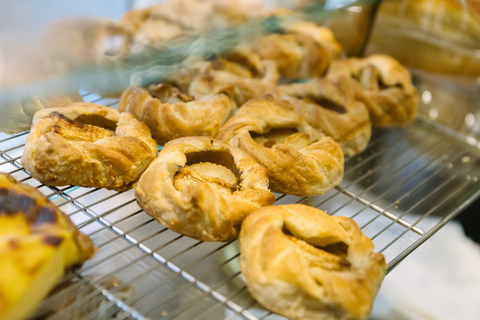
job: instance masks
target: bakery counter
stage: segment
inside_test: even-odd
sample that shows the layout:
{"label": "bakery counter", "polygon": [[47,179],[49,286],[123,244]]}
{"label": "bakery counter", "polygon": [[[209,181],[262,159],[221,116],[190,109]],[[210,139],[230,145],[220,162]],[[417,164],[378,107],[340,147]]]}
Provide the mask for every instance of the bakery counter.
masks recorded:
{"label": "bakery counter", "polygon": [[[135,200],[133,190],[123,192],[67,186],[63,187],[48,187],[31,178],[20,162],[28,132],[11,135],[0,134],[0,171],[9,173],[18,180],[34,186],[70,217],[80,230],[90,236],[98,250],[93,259],[85,263],[82,269],[67,273],[61,286],[52,292],[37,310],[33,318],[47,319],[161,319],[177,318],[188,319],[276,319],[280,317],[262,308],[249,294],[239,267],[239,250],[237,242],[203,242],[180,235],[164,227],[141,210]],[[375,245],[375,251],[383,253],[390,271],[412,252],[478,196],[480,187],[480,150],[473,146],[470,139],[421,114],[415,121],[404,128],[375,129],[366,151],[346,159],[344,179],[336,188],[320,196],[305,197],[277,194],[275,204],[300,203],[319,208],[332,215],[352,217]],[[95,95],[83,92],[84,101],[115,107],[119,102],[114,99],[103,99]]]}

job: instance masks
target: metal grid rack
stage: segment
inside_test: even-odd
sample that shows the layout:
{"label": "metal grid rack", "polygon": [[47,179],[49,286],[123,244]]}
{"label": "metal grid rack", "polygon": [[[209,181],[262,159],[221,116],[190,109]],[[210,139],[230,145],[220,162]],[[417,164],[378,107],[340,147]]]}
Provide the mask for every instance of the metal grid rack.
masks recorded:
{"label": "metal grid rack", "polygon": [[[143,212],[136,203],[132,190],[121,193],[100,189],[91,189],[68,186],[59,188],[46,186],[33,179],[22,167],[20,161],[28,131],[11,137],[0,133],[0,171],[9,173],[21,181],[37,187],[68,215],[81,231],[89,235],[99,249],[93,259],[85,263],[82,269],[66,274],[61,285],[51,293],[37,310],[34,319],[171,319],[284,319],[263,309],[249,294],[239,268],[239,249],[236,241],[226,243],[197,241],[170,231]],[[301,203],[320,208],[330,214],[352,217],[372,240],[377,251],[385,255],[390,271],[404,258],[439,229],[479,195],[480,185],[480,151],[462,135],[424,116],[420,116],[415,122],[405,128],[374,130],[370,144],[365,152],[346,160],[344,179],[338,187],[323,195],[305,198],[276,194],[276,204]],[[114,107],[118,101],[84,93],[84,100]]]}

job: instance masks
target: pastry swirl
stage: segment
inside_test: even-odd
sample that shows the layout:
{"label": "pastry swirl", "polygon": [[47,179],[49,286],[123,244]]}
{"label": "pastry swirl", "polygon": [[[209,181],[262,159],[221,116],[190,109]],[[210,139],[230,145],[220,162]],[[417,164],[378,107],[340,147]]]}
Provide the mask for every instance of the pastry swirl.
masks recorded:
{"label": "pastry swirl", "polygon": [[372,125],[376,127],[403,126],[412,121],[416,116],[418,112],[418,97],[416,88],[413,86],[410,73],[394,59],[388,56],[382,55],[373,55],[364,59],[353,58],[335,61],[330,67],[326,77],[331,80],[348,93],[366,105],[369,111]]}
{"label": "pastry swirl", "polygon": [[326,136],[318,129],[313,128],[297,113],[293,110],[293,106],[289,102],[282,100],[275,100],[270,94],[264,97],[251,100],[241,107],[236,114],[224,126],[216,138],[228,142],[233,146],[245,150],[251,155],[262,165],[267,168],[270,181],[270,188],[275,192],[285,193],[300,196],[318,195],[327,192],[340,182],[343,176],[344,156],[340,146],[331,138]]}
{"label": "pastry swirl", "polygon": [[240,266],[250,292],[255,299],[267,309],[292,319],[332,319],[347,320],[368,319],[376,295],[386,272],[387,267],[383,255],[375,252],[372,241],[364,235],[356,223],[350,218],[338,216],[332,217],[320,210],[307,206],[298,204],[266,207],[256,211],[245,219],[239,236],[241,256]]}
{"label": "pastry swirl", "polygon": [[203,241],[227,241],[235,239],[238,235],[241,223],[245,217],[260,207],[273,204],[275,199],[268,189],[268,181],[266,170],[247,154],[241,150],[233,148],[212,138],[204,137],[185,137],[168,142],[140,179],[135,191],[136,199],[145,212],[173,231]]}
{"label": "pastry swirl", "polygon": [[279,75],[275,62],[268,60],[263,60],[254,52],[246,48],[238,48],[233,51],[222,55],[212,61],[197,62],[198,68],[203,71],[195,78],[190,86],[189,93],[194,94],[217,93],[221,91],[225,85],[231,85],[233,90],[231,95],[237,106],[241,106],[247,101],[264,94],[272,90],[278,85]]}
{"label": "pastry swirl", "polygon": [[151,85],[146,89],[136,86],[132,86],[126,89],[121,98],[118,107],[120,111],[130,112],[149,127],[152,133],[152,137],[161,145],[172,139],[189,136],[215,136],[221,127],[231,115],[235,109],[235,105],[227,95],[223,93],[215,94],[210,94],[194,97],[167,83],[163,84]]}
{"label": "pastry swirl", "polygon": [[131,189],[140,176],[157,154],[156,143],[151,137],[148,127],[129,113],[120,113],[114,109],[90,103],[77,103],[68,107],[44,109],[35,114],[32,128],[26,142],[22,162],[23,166],[36,179],[50,186],[74,185],[88,187],[105,188],[119,191]]}
{"label": "pastry swirl", "polygon": [[304,117],[310,125],[317,129],[321,129],[325,134],[333,138],[342,148],[346,156],[351,156],[363,151],[366,147],[370,139],[371,133],[371,124],[368,111],[364,104],[347,95],[329,80],[321,78],[314,78],[305,83],[299,83],[279,86],[274,92],[275,97],[289,101],[294,106],[294,110]]}
{"label": "pastry swirl", "polygon": [[254,43],[253,48],[261,57],[262,59],[274,61],[277,65],[280,75],[283,77],[295,80],[323,76],[330,65],[333,59],[339,58],[342,51],[342,47],[336,40],[332,32],[327,28],[323,27],[319,27],[312,23],[308,22],[293,22],[286,24],[283,28],[284,34],[271,34],[260,38]]}

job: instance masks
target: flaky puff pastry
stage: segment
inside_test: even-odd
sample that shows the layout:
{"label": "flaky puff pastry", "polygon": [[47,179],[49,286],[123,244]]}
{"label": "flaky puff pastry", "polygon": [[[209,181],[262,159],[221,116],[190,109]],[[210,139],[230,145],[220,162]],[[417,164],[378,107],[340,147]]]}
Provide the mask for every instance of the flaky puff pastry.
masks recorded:
{"label": "flaky puff pastry", "polygon": [[300,196],[306,196],[323,194],[338,184],[343,177],[344,163],[344,155],[339,145],[331,138],[324,135],[321,131],[310,126],[305,119],[293,110],[293,106],[287,101],[274,99],[270,94],[261,98],[251,100],[242,106],[235,115],[222,128],[217,138],[223,141],[229,142],[232,146],[245,150],[267,169],[270,182],[270,187],[273,191]]}
{"label": "flaky puff pastry", "polygon": [[199,72],[199,76],[195,77],[190,86],[189,91],[193,94],[201,94],[221,92],[226,84],[231,85],[233,90],[232,97],[238,106],[242,105],[247,101],[264,94],[272,90],[278,85],[279,75],[275,62],[268,60],[262,60],[259,55],[247,48],[242,48],[237,48],[233,51],[222,55],[212,61],[200,61],[196,63],[196,67]]}
{"label": "flaky puff pastry", "polygon": [[332,217],[320,210],[307,206],[298,204],[266,207],[255,212],[245,219],[239,236],[241,256],[240,266],[250,292],[257,301],[267,309],[292,319],[322,319],[353,320],[368,319],[376,295],[387,270],[383,254],[375,253],[372,241],[362,233],[355,221],[346,217]]}
{"label": "flaky puff pastry", "polygon": [[317,26],[313,23],[307,22],[292,22],[284,25],[283,28],[284,34],[271,34],[260,38],[253,44],[253,48],[262,58],[274,61],[277,65],[280,75],[287,78],[295,80],[323,76],[330,65],[333,59],[339,58],[342,52],[342,47],[336,40],[333,33],[327,28]]}
{"label": "flaky puff pastry", "polygon": [[410,72],[393,58],[383,55],[373,55],[366,58],[353,58],[335,61],[330,67],[326,77],[331,80],[348,93],[366,105],[369,111],[372,125],[376,127],[403,126],[412,121],[416,116],[418,112],[418,96],[416,88],[412,84]]}
{"label": "flaky puff pastry", "polygon": [[351,156],[364,150],[369,142],[371,135],[371,124],[368,110],[365,105],[346,94],[328,79],[320,78],[315,78],[305,83],[298,83],[280,86],[272,93],[275,97],[289,101],[294,106],[294,110],[303,116],[312,127],[319,129],[339,143],[346,156]]}
{"label": "flaky puff pastry", "polygon": [[151,137],[150,131],[147,126],[138,120],[131,113],[120,113],[114,109],[90,103],[77,103],[68,107],[44,109],[35,114],[32,127],[26,142],[22,159],[23,166],[34,178],[47,185],[53,186],[74,185],[85,187],[105,188],[120,191],[132,188],[140,176],[157,155],[156,143]]}
{"label": "flaky puff pastry", "polygon": [[223,93],[192,96],[183,92],[178,88],[173,85],[166,83],[162,83],[155,85],[150,85],[146,89],[138,86],[131,86],[123,93],[119,103],[119,110],[133,113],[137,118],[145,123],[150,129],[152,133],[152,137],[161,145],[170,140],[187,136],[215,136],[221,127],[232,114],[235,108],[235,103],[230,99],[229,95]]}
{"label": "flaky puff pastry", "polygon": [[214,139],[206,137],[185,137],[168,142],[140,179],[135,191],[136,198],[140,206],[150,215],[172,230],[187,236],[204,241],[228,241],[237,238],[241,223],[245,217],[260,207],[273,204],[275,199],[268,189],[268,180],[265,168],[260,165],[246,153]]}

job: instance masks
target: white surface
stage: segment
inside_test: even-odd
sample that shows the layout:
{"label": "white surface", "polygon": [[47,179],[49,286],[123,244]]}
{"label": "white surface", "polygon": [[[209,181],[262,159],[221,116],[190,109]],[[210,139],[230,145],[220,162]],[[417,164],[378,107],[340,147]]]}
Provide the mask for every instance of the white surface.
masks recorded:
{"label": "white surface", "polygon": [[403,261],[386,277],[379,294],[371,318],[377,320],[450,320],[454,319],[471,320],[480,320],[480,246],[465,236],[459,222],[451,221],[430,239],[423,244]]}

